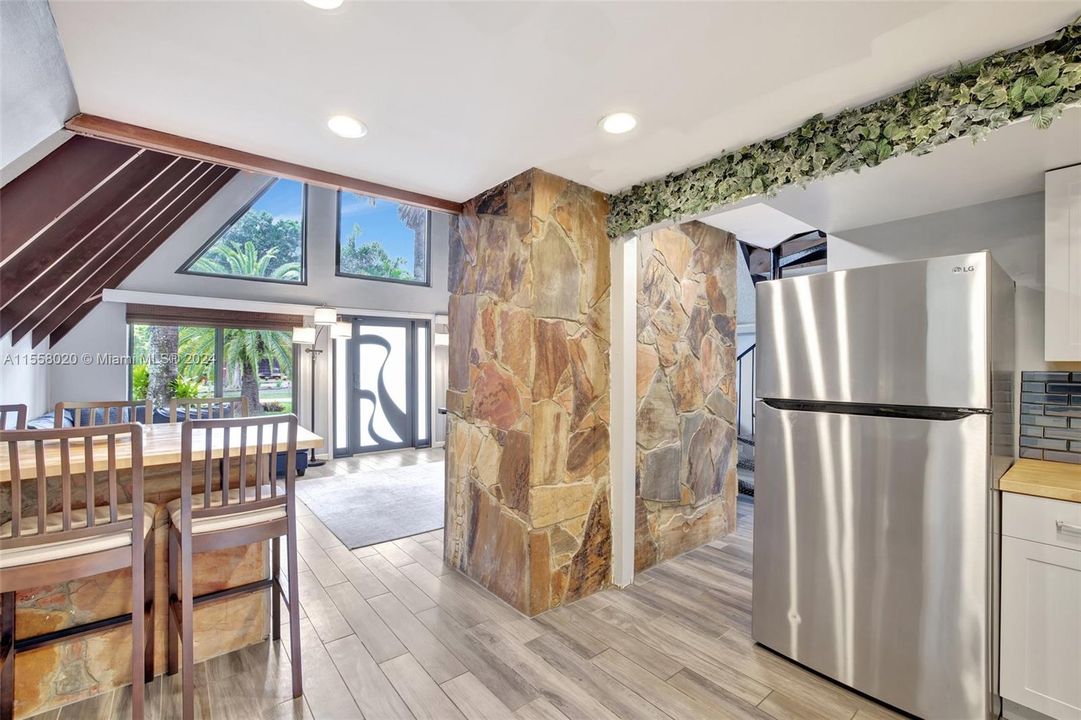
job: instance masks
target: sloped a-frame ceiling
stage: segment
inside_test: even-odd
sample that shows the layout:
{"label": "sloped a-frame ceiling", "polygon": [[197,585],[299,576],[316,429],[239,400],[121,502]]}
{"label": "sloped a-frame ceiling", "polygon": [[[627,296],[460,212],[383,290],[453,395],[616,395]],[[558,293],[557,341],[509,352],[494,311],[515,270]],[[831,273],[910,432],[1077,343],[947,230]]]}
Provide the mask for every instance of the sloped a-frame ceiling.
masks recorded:
{"label": "sloped a-frame ceiling", "polygon": [[11,332],[13,345],[29,333],[35,347],[45,340],[54,345],[100,302],[103,290],[117,287],[129,274],[239,171],[222,165],[77,135],[0,190],[0,337]]}

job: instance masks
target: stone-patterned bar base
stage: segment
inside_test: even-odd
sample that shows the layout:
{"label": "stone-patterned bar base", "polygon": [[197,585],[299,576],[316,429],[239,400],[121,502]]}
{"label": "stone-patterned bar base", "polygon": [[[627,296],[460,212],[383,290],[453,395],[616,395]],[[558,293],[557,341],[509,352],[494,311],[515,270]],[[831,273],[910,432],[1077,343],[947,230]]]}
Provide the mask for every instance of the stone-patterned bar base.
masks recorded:
{"label": "stone-patterned bar base", "polygon": [[[127,625],[17,655],[15,670],[16,718],[24,718],[130,684],[131,632]],[[18,639],[131,611],[130,574],[126,571],[117,571],[61,584],[17,593],[16,625]],[[195,657],[197,662],[262,641],[269,635],[269,590],[204,605],[195,609]],[[167,544],[170,521],[163,505],[179,495],[178,470],[148,470],[144,486],[148,502],[158,504],[153,535],[155,546],[155,674],[164,673],[167,642]],[[194,591],[196,595],[267,578],[269,570],[267,542],[254,545],[196,555],[193,559]],[[10,496],[6,496],[3,507],[4,515],[10,517]],[[201,479],[201,469],[194,475]]]}

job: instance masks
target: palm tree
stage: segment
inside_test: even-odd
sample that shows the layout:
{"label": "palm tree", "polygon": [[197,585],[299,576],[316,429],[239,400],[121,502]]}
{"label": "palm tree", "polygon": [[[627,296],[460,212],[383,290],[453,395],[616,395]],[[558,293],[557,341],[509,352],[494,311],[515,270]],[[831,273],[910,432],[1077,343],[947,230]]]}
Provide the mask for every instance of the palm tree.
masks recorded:
{"label": "palm tree", "polygon": [[242,244],[229,240],[220,240],[211,247],[191,266],[192,270],[210,274],[298,281],[301,275],[301,262],[285,262],[272,267],[271,263],[277,260],[277,248],[269,248],[260,252],[253,241],[247,241]]}
{"label": "palm tree", "polygon": [[[288,333],[282,331],[227,328],[223,330],[223,347],[224,355],[221,359],[223,366],[239,368],[241,381],[241,395],[247,398],[250,412],[261,415],[262,407],[259,396],[259,362],[265,360],[273,365],[276,361],[281,368],[292,367],[292,343]],[[214,331],[208,332],[201,328],[184,328],[182,335],[182,355],[209,357],[214,350],[215,336]]]}

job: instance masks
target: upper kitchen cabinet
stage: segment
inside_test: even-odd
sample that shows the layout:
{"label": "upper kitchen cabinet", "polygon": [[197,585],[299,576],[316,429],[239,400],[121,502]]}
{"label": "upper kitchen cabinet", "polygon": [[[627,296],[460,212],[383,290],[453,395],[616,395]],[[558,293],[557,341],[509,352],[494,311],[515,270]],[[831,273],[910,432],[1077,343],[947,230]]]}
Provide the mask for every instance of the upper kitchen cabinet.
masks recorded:
{"label": "upper kitchen cabinet", "polygon": [[1045,360],[1050,361],[1081,361],[1081,164],[1045,173],[1045,180],[1045,270]]}

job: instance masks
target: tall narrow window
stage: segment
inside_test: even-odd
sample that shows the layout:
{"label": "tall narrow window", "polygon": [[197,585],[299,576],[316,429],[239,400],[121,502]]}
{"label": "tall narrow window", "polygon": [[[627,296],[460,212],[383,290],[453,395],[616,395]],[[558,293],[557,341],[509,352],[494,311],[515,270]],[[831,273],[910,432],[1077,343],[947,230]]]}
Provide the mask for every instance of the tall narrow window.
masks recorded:
{"label": "tall narrow window", "polygon": [[290,283],[305,283],[305,250],[304,225],[305,185],[291,180],[277,179],[269,182],[250,203],[230,219],[179,271],[184,273]]}
{"label": "tall narrow window", "polygon": [[430,212],[425,209],[388,200],[378,199],[342,190],[339,194],[338,253],[338,275],[428,285]]}

